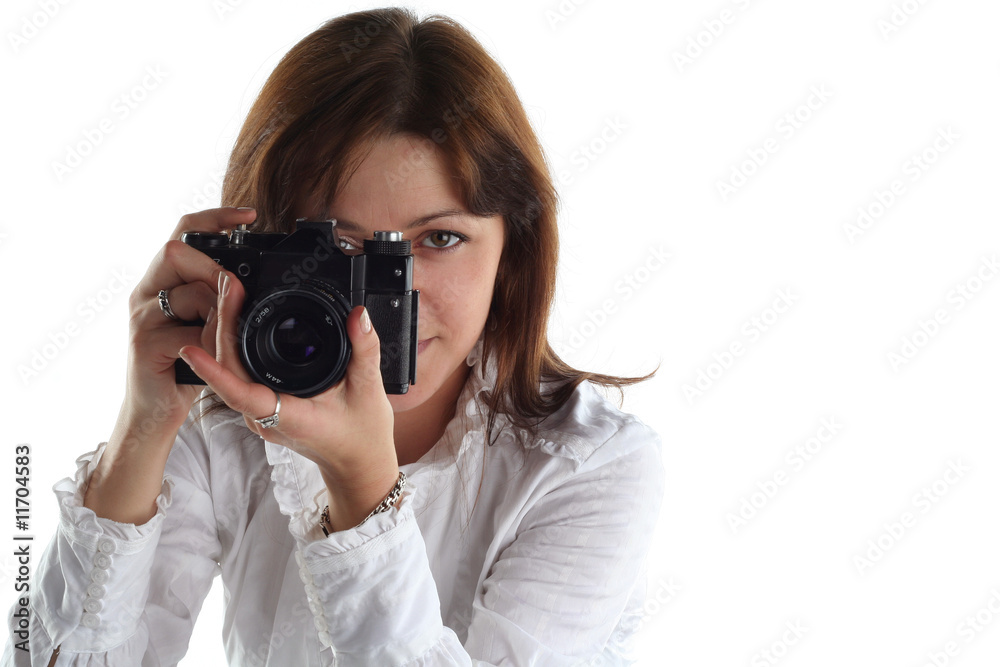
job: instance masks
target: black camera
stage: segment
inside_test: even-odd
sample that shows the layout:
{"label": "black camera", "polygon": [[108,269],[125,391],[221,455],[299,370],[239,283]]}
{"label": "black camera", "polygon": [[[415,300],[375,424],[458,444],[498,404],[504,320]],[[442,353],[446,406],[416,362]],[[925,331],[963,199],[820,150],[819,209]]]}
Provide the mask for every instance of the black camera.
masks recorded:
{"label": "black camera", "polygon": [[[230,234],[191,232],[183,234],[182,241],[203,252],[240,279],[246,294],[237,335],[242,364],[255,381],[284,393],[306,398],[323,392],[344,377],[352,349],[346,328],[346,319],[353,306],[365,305],[380,341],[382,378],[386,394],[404,394],[415,381],[419,291],[412,289],[413,259],[410,242],[402,240],[401,231],[378,231],[355,253],[341,245],[334,220],[316,221],[298,219],[294,233],[253,233],[242,225]],[[178,359],[175,366],[177,384],[204,384],[185,362]]]}

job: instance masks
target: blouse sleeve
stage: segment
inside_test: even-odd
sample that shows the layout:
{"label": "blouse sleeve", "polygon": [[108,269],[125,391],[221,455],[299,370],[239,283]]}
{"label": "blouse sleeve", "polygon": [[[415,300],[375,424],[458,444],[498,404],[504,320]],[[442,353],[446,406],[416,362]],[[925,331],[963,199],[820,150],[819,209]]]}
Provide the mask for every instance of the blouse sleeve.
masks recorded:
{"label": "blouse sleeve", "polygon": [[88,481],[106,447],[106,443],[78,459],[75,477],[62,479],[53,488],[57,496],[60,516],[57,532],[43,553],[30,584],[26,637],[28,652],[19,647],[17,601],[8,616],[11,634],[0,665],[47,666],[53,651],[59,646],[59,665],[68,667],[175,665],[186,651],[193,624],[219,567],[220,549],[206,474],[207,454],[201,444],[202,431],[188,422],[182,428],[169,455],[154,517],[142,525],[124,524],[100,517],[82,504]]}
{"label": "blouse sleeve", "polygon": [[663,472],[658,435],[640,422],[628,422],[573,473],[536,500],[523,515],[514,540],[499,555],[474,600],[472,616],[464,646],[453,631],[442,624],[438,597],[408,493],[397,509],[375,516],[363,526],[311,543],[304,550],[303,571],[315,586],[322,610],[317,619],[324,640],[335,648],[338,666],[393,664],[421,667],[452,665],[523,665],[570,666],[602,657],[604,665],[628,664],[617,647],[624,642],[621,622],[634,592],[644,590],[644,567],[663,492]]}

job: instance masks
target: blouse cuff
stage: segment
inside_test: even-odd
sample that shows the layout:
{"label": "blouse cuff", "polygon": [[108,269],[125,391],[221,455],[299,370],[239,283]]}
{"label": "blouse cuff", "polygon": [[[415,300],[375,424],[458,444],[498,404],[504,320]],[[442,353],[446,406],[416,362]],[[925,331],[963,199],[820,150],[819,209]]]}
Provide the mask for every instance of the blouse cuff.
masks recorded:
{"label": "blouse cuff", "polygon": [[164,519],[164,512],[170,506],[173,481],[169,476],[165,477],[161,491],[156,500],[156,512],[153,517],[143,524],[122,523],[98,516],[90,509],[82,505],[92,475],[105,451],[107,443],[103,442],[93,451],[76,458],[77,469],[73,478],[64,478],[54,485],[53,490],[56,494],[60,510],[60,529],[70,540],[90,548],[95,548],[98,536],[105,535],[122,543],[123,553],[134,553],[144,549],[149,540],[158,534],[160,525]]}
{"label": "blouse cuff", "polygon": [[[296,558],[321,644],[334,647],[339,665],[405,664],[420,656],[440,640],[443,630],[437,591],[426,555],[426,549],[413,512],[413,488],[406,487],[396,507],[371,517],[359,527],[337,532],[305,545],[297,551]],[[349,623],[334,622],[330,619],[352,619]]]}
{"label": "blouse cuff", "polygon": [[150,572],[166,509],[170,506],[173,482],[169,477],[165,478],[156,502],[156,514],[142,525],[122,523],[100,517],[82,504],[89,480],[108,443],[101,443],[97,450],[78,457],[75,477],[62,479],[54,485],[60,513],[59,525],[54,539],[47,548],[39,563],[30,605],[55,645],[62,645],[62,650],[106,651],[123,643],[136,633],[148,593]]}
{"label": "blouse cuff", "polygon": [[265,452],[272,469],[274,492],[280,511],[289,518],[289,529],[296,543],[295,556],[320,644],[335,650],[338,666],[405,664],[428,650],[441,639],[443,631],[438,594],[426,555],[426,549],[413,512],[414,484],[407,484],[396,507],[371,517],[360,526],[324,536],[319,525],[320,507],[326,502],[327,491],[315,463],[280,445],[265,441]]}

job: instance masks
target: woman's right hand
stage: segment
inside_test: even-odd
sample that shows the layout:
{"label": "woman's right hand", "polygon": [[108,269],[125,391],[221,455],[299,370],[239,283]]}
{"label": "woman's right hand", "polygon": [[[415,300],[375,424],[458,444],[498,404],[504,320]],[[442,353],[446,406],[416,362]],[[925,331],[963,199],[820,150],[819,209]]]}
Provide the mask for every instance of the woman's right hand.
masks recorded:
{"label": "woman's right hand", "polygon": [[[183,216],[168,241],[154,259],[129,297],[130,327],[126,395],[119,418],[119,424],[136,436],[135,431],[173,438],[186,417],[194,401],[203,389],[204,385],[177,385],[175,379],[174,363],[179,357],[178,350],[187,345],[195,345],[216,356],[217,301],[224,269],[210,257],[180,240],[184,232],[222,232],[241,224],[250,224],[256,217],[255,210],[226,207],[207,210]],[[167,290],[170,309],[183,321],[204,320],[205,326],[187,326],[166,316],[159,306],[159,290]]]}
{"label": "woman's right hand", "polygon": [[[224,269],[210,257],[179,240],[184,232],[221,232],[241,224],[250,224],[257,216],[253,209],[217,208],[183,216],[171,236],[130,295],[130,330],[125,399],[106,448],[87,483],[83,504],[98,516],[121,523],[142,524],[154,516],[167,459],[179,430],[203,386],[176,384],[174,364],[182,347],[194,344],[216,357],[218,329],[215,314]],[[166,289],[171,310],[181,320],[205,320],[205,326],[186,326],[167,317],[160,308],[158,292]]]}

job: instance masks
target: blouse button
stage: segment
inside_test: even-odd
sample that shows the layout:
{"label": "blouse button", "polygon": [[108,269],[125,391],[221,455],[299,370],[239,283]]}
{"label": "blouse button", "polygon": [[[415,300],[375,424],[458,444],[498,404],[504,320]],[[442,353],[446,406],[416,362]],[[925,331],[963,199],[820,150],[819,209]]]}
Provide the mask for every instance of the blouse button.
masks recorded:
{"label": "blouse button", "polygon": [[109,575],[107,570],[99,569],[94,569],[91,573],[91,580],[95,583],[101,585],[107,583],[109,579]]}
{"label": "blouse button", "polygon": [[313,598],[308,601],[309,610],[317,617],[321,615],[323,611],[321,606]]}
{"label": "blouse button", "polygon": [[109,539],[103,539],[98,542],[97,547],[99,551],[105,554],[112,554],[115,550],[115,545],[113,541]]}
{"label": "blouse button", "polygon": [[88,612],[92,614],[96,614],[102,610],[103,606],[100,600],[93,598],[88,598],[84,603],[84,609]]}
{"label": "blouse button", "polygon": [[104,553],[98,552],[93,561],[94,565],[99,568],[104,569],[109,569],[111,564],[111,560],[110,556]]}
{"label": "blouse button", "polygon": [[328,632],[328,626],[325,618],[319,614],[314,617],[314,625],[319,632]]}
{"label": "blouse button", "polygon": [[305,591],[307,595],[311,599],[318,599],[318,590],[315,585],[311,583],[307,583],[305,586]]}
{"label": "blouse button", "polygon": [[332,645],[332,638],[328,631],[321,631],[318,635],[320,643],[324,648],[328,647]]}
{"label": "blouse button", "polygon": [[89,629],[96,629],[100,624],[99,617],[91,613],[86,613],[82,615],[81,623]]}
{"label": "blouse button", "polygon": [[106,592],[105,587],[96,583],[91,583],[87,588],[87,595],[92,598],[98,599],[104,596]]}

